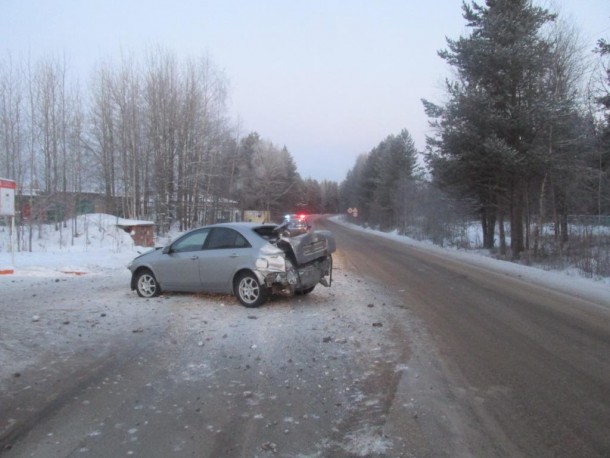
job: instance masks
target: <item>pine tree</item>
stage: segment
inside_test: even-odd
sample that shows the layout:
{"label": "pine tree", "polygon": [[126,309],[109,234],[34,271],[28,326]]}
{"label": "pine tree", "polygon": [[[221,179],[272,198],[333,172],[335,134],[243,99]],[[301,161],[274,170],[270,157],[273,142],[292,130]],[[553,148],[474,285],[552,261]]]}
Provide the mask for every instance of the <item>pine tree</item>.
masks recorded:
{"label": "pine tree", "polygon": [[511,248],[515,258],[525,249],[524,222],[529,186],[542,175],[542,164],[533,152],[543,117],[541,112],[544,76],[549,63],[550,45],[540,35],[541,28],[555,17],[542,8],[534,7],[529,0],[487,0],[485,5],[463,3],[463,16],[471,32],[469,36],[447,41],[448,49],[439,52],[440,56],[456,69],[458,78],[456,82],[447,82],[449,102],[442,108],[424,100],[425,110],[437,132],[437,137],[428,140],[428,161],[435,179],[442,185],[451,187],[478,201],[484,235],[484,244],[488,249],[494,246],[494,227],[498,219],[501,229],[504,216],[509,216],[511,225]]}

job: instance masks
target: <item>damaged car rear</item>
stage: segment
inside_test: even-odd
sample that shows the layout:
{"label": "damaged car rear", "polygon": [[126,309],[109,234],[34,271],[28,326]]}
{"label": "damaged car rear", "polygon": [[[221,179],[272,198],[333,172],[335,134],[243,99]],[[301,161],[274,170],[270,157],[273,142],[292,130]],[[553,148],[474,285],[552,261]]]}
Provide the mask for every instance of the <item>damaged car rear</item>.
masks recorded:
{"label": "damaged car rear", "polygon": [[163,291],[186,292],[233,293],[245,307],[257,307],[264,303],[271,294],[293,295],[310,293],[319,283],[329,288],[332,282],[332,253],[336,250],[335,239],[330,231],[312,231],[292,237],[284,225],[245,223],[223,223],[195,229],[186,233],[165,247],[152,250],[137,257],[127,266],[132,273],[131,287],[141,297],[149,298],[157,296]]}

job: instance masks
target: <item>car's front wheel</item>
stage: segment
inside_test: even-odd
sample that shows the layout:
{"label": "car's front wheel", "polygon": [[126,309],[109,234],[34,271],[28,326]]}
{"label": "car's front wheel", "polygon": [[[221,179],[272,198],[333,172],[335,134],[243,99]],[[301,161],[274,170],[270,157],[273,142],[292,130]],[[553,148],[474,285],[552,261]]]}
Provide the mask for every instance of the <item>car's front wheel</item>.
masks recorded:
{"label": "car's front wheel", "polygon": [[255,274],[251,272],[241,272],[236,278],[234,284],[234,293],[240,303],[247,307],[257,307],[263,304],[267,299],[269,295],[269,290],[265,285],[261,284]]}
{"label": "car's front wheel", "polygon": [[156,297],[161,293],[161,289],[156,279],[151,271],[147,270],[143,270],[137,273],[136,282],[136,289],[137,293],[140,297],[149,298]]}

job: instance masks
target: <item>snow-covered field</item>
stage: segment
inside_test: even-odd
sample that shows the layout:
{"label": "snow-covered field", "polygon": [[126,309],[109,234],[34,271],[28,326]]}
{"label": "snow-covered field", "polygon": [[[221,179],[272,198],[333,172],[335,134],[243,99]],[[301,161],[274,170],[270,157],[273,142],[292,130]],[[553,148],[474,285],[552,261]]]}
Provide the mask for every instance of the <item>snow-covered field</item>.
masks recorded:
{"label": "snow-covered field", "polygon": [[[120,220],[113,216],[102,214],[88,214],[78,218],[76,232],[73,237],[72,224],[57,230],[53,225],[43,225],[40,232],[36,226],[34,230],[32,252],[23,251],[11,253],[10,246],[10,232],[8,226],[0,226],[0,270],[12,270],[15,277],[29,277],[50,276],[60,274],[98,274],[119,268],[124,269],[129,261],[145,248],[137,247],[129,234],[116,225]],[[28,237],[27,232],[22,237]]]}

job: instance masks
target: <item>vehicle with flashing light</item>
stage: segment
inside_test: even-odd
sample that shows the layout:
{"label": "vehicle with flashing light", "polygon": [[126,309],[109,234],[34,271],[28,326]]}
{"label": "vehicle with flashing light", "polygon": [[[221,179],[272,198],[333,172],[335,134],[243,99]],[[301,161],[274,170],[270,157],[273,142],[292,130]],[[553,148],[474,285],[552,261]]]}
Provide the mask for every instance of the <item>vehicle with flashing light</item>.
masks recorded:
{"label": "vehicle with flashing light", "polygon": [[293,236],[302,234],[306,233],[312,229],[312,227],[306,214],[302,213],[296,214],[286,214],[281,225],[284,226],[284,230],[289,236]]}

